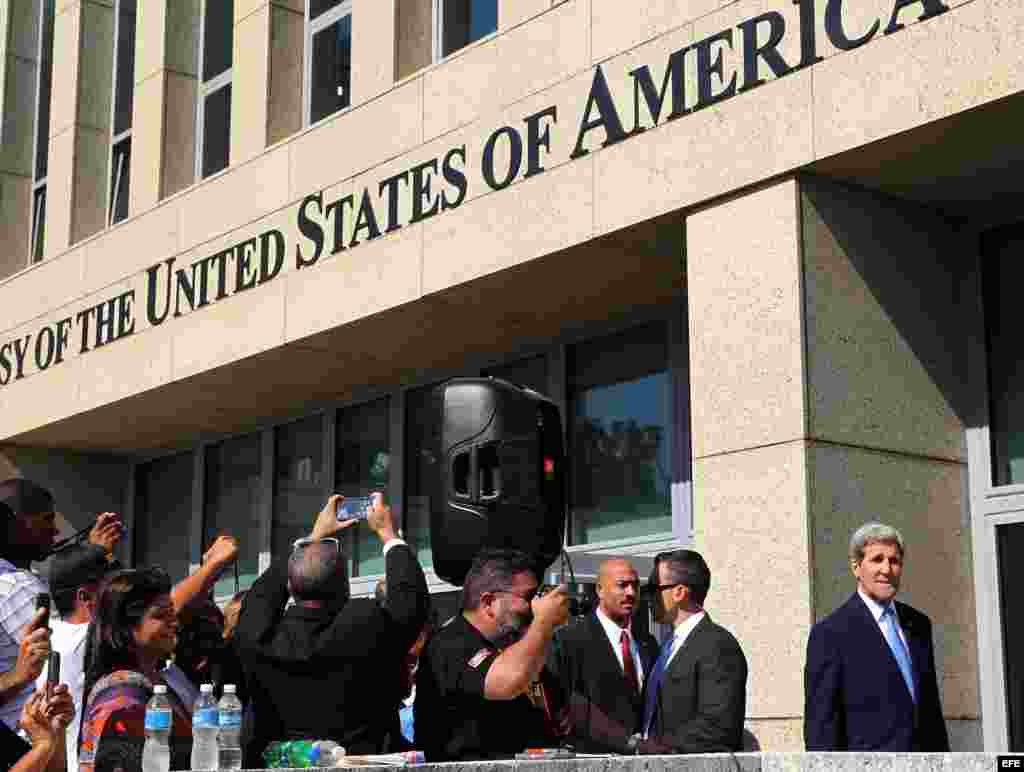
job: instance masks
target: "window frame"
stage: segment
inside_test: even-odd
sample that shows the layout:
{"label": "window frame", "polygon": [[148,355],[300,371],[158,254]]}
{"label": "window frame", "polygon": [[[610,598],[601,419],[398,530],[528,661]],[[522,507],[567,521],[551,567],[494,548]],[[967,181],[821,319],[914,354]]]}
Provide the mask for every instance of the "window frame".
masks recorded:
{"label": "window frame", "polygon": [[[336,23],[346,16],[351,17],[353,12],[353,0],[344,0],[337,6],[321,13],[315,20],[310,18],[310,0],[306,0],[304,4],[303,94],[302,98],[303,128],[313,125],[311,111],[312,107],[313,57],[313,39],[320,32]],[[317,123],[346,112],[353,107],[354,102],[350,94],[349,105],[319,119]],[[351,81],[348,88],[352,91]]]}
{"label": "window frame", "polygon": [[[497,34],[501,19],[496,18],[495,30],[448,54],[444,54],[444,30],[445,0],[432,0],[432,63],[437,64],[445,59],[458,53],[475,44],[486,40]],[[498,13],[500,16],[500,3],[498,3]]]}
{"label": "window frame", "polygon": [[[107,227],[111,226],[130,217],[130,204],[126,209],[124,216],[117,219],[116,210],[122,182],[122,171],[130,176],[132,124],[132,114],[134,98],[133,89],[129,103],[129,127],[119,134],[114,134],[117,120],[118,98],[119,50],[120,46],[122,5],[127,0],[114,0],[113,10],[114,22],[110,116],[110,126],[111,138],[109,147],[107,169]],[[133,13],[137,17],[135,30],[137,35],[138,2]],[[136,41],[133,34],[132,47],[134,48]],[[134,51],[131,60],[134,69]],[[129,76],[134,80],[134,71]],[[124,179],[124,183],[128,185],[128,179]]]}
{"label": "window frame", "polygon": [[[228,159],[224,167],[204,176],[203,172],[205,145],[206,101],[220,90],[232,86],[234,61],[232,56],[231,66],[209,80],[204,80],[206,30],[206,9],[209,2],[223,2],[223,0],[202,0],[200,4],[198,52],[194,172],[196,183],[212,177],[230,167],[231,134],[230,129],[230,109],[231,105],[229,99],[229,120],[227,141]],[[233,25],[232,28],[232,38],[230,42],[233,52]]]}

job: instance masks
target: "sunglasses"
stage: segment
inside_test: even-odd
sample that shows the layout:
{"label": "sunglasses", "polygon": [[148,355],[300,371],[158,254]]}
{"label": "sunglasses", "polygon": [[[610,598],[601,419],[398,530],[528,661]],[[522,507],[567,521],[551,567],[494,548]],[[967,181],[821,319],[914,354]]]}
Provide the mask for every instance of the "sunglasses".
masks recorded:
{"label": "sunglasses", "polygon": [[334,537],[328,537],[317,539],[307,537],[303,537],[293,542],[292,549],[293,552],[299,551],[312,544],[332,544],[340,554],[341,549],[341,544],[339,539]]}

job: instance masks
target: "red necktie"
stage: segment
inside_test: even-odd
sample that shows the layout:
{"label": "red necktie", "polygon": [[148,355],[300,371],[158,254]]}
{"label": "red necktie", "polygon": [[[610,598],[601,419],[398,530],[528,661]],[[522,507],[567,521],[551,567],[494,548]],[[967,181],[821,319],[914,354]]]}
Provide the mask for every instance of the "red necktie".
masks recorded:
{"label": "red necktie", "polygon": [[639,693],[639,683],[634,661],[631,650],[629,631],[623,630],[620,637],[621,649],[625,679],[634,693]]}

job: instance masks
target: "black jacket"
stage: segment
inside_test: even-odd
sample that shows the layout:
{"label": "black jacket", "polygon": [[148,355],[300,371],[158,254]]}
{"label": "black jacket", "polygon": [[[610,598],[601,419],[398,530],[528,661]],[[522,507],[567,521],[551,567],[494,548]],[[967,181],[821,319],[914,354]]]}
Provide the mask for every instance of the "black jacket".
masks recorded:
{"label": "black jacket", "polygon": [[813,626],[809,637],[805,675],[805,743],[808,750],[828,751],[949,752],[949,741],[940,703],[934,660],[931,623],[926,615],[902,603],[896,602],[897,615],[905,636],[913,667],[917,705],[913,702],[894,657],[876,620],[859,594],[855,593],[844,605]]}
{"label": "black jacket", "polygon": [[[626,742],[631,734],[637,731],[643,708],[642,696],[629,688],[616,655],[596,613],[591,613],[556,631],[547,659],[548,670],[557,677],[563,694],[571,695],[570,716],[572,727],[567,741],[581,752],[629,752]],[[658,653],[658,644],[652,636],[642,633],[634,637],[641,659],[636,665],[647,678]]]}
{"label": "black jacket", "polygon": [[429,600],[424,574],[411,548],[397,544],[386,555],[387,600],[383,605],[371,598],[349,600],[340,611],[294,606],[285,611],[287,596],[287,559],[277,560],[257,581],[245,596],[234,638],[247,677],[254,714],[252,738],[245,749],[245,768],[263,767],[262,752],[270,741],[289,739],[331,739],[355,754],[382,752],[388,731],[394,726],[395,698],[394,675],[428,616]]}
{"label": "black jacket", "polygon": [[747,662],[739,644],[731,633],[705,616],[691,632],[683,646],[675,654],[662,678],[648,742],[640,747],[643,752],[658,753],[703,753],[736,752],[741,751],[746,702]]}

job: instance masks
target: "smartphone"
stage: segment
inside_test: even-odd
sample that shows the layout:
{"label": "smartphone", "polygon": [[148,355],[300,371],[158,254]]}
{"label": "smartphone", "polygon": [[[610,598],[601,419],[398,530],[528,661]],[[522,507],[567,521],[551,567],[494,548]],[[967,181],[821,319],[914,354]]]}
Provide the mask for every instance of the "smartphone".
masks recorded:
{"label": "smartphone", "polygon": [[373,506],[373,496],[353,497],[345,498],[336,505],[336,517],[339,521],[352,519],[365,520],[368,516],[368,510]]}
{"label": "smartphone", "polygon": [[48,669],[46,685],[48,692],[52,692],[53,688],[57,686],[60,682],[61,657],[59,652],[55,651],[51,651],[48,657]]}
{"label": "smartphone", "polygon": [[35,606],[37,610],[41,609],[45,609],[46,613],[43,617],[41,622],[42,626],[49,627],[49,615],[50,611],[51,597],[49,593],[44,592],[42,593],[38,593],[35,598]]}

